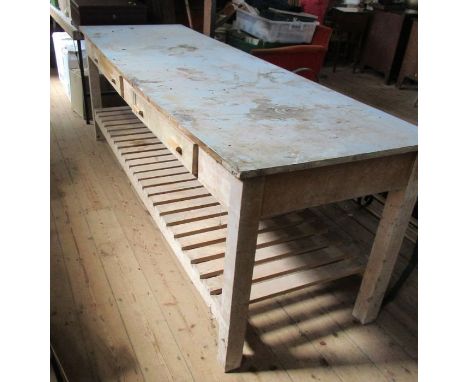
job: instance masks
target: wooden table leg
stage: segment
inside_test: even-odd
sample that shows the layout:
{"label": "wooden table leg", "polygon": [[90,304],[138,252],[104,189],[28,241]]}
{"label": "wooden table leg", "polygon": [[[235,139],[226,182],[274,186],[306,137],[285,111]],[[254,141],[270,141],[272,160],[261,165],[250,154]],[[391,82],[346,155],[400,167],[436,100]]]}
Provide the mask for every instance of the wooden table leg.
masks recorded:
{"label": "wooden table leg", "polygon": [[214,36],[214,32],[216,19],[216,0],[204,0],[204,6],[203,29],[203,33],[208,36],[212,37]]}
{"label": "wooden table leg", "polygon": [[96,135],[96,139],[99,140],[103,139],[103,136],[101,132],[100,128],[97,123],[94,113],[95,109],[102,108],[102,99],[100,83],[99,69],[92,59],[88,55],[89,84],[91,104]]}
{"label": "wooden table leg", "polygon": [[388,194],[381,220],[376,235],[360,289],[353,311],[353,316],[363,324],[373,321],[377,316],[391,277],[392,272],[402,244],[403,240],[417,197],[417,158],[414,163],[408,183],[405,189],[391,192]]}
{"label": "wooden table leg", "polygon": [[230,203],[228,217],[228,229],[224,267],[224,276],[219,324],[218,358],[224,367],[225,371],[230,371],[238,368],[241,364],[248,312],[258,229],[262,203],[264,178],[256,178],[243,181],[235,180],[232,184],[229,199]]}

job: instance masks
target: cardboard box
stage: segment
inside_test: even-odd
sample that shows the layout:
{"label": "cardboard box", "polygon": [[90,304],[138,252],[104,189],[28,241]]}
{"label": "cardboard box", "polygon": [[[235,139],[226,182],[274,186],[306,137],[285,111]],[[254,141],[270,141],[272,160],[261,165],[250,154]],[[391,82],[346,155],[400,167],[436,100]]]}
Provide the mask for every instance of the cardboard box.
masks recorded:
{"label": "cardboard box", "polygon": [[[58,75],[61,82],[69,99],[71,99],[70,80],[70,69],[79,69],[78,49],[77,42],[72,39],[66,32],[54,32],[52,35],[57,66]],[[83,60],[85,71],[87,67],[87,58],[84,40],[81,42],[82,48]]]}

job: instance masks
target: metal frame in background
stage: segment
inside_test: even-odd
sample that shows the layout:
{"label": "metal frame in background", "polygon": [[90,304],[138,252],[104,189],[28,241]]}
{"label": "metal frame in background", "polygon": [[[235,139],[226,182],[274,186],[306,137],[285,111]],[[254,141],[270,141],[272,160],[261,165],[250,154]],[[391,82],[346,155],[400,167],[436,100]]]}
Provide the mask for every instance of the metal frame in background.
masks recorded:
{"label": "metal frame in background", "polygon": [[78,52],[79,67],[80,71],[82,88],[83,99],[84,115],[85,113],[86,124],[90,125],[90,120],[88,106],[86,100],[89,95],[86,91],[85,75],[84,68],[83,58],[82,53],[81,40],[77,40]]}

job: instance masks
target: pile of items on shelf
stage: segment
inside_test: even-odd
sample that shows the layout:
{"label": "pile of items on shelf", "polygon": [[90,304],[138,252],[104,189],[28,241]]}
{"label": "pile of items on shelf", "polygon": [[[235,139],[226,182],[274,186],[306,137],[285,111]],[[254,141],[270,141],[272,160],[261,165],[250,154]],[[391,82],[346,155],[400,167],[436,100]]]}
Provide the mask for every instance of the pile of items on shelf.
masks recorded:
{"label": "pile of items on shelf", "polygon": [[317,16],[302,12],[302,8],[297,6],[292,6],[285,0],[234,0],[226,6],[220,16],[220,20],[217,24],[218,27],[229,19],[235,14],[236,18],[232,25],[226,24],[222,27],[217,29],[217,37],[231,45],[248,52],[253,49],[258,48],[266,48],[282,46],[286,44],[294,44],[309,43],[319,22]]}

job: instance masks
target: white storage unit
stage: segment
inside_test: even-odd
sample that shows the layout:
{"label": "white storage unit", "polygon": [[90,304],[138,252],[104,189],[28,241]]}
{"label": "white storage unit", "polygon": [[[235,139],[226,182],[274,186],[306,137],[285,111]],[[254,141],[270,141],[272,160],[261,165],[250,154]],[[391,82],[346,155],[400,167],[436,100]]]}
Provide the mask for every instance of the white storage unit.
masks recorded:
{"label": "white storage unit", "polygon": [[[66,32],[54,32],[52,35],[59,79],[65,88],[67,96],[71,99],[70,82],[70,69],[79,69],[78,49],[77,44]],[[81,42],[85,70],[87,66],[87,59],[85,45],[84,41]]]}
{"label": "white storage unit", "polygon": [[310,43],[316,27],[319,23],[316,21],[309,22],[299,21],[275,21],[264,18],[260,16],[251,14],[238,8],[234,27],[250,34],[266,42],[291,43]]}

